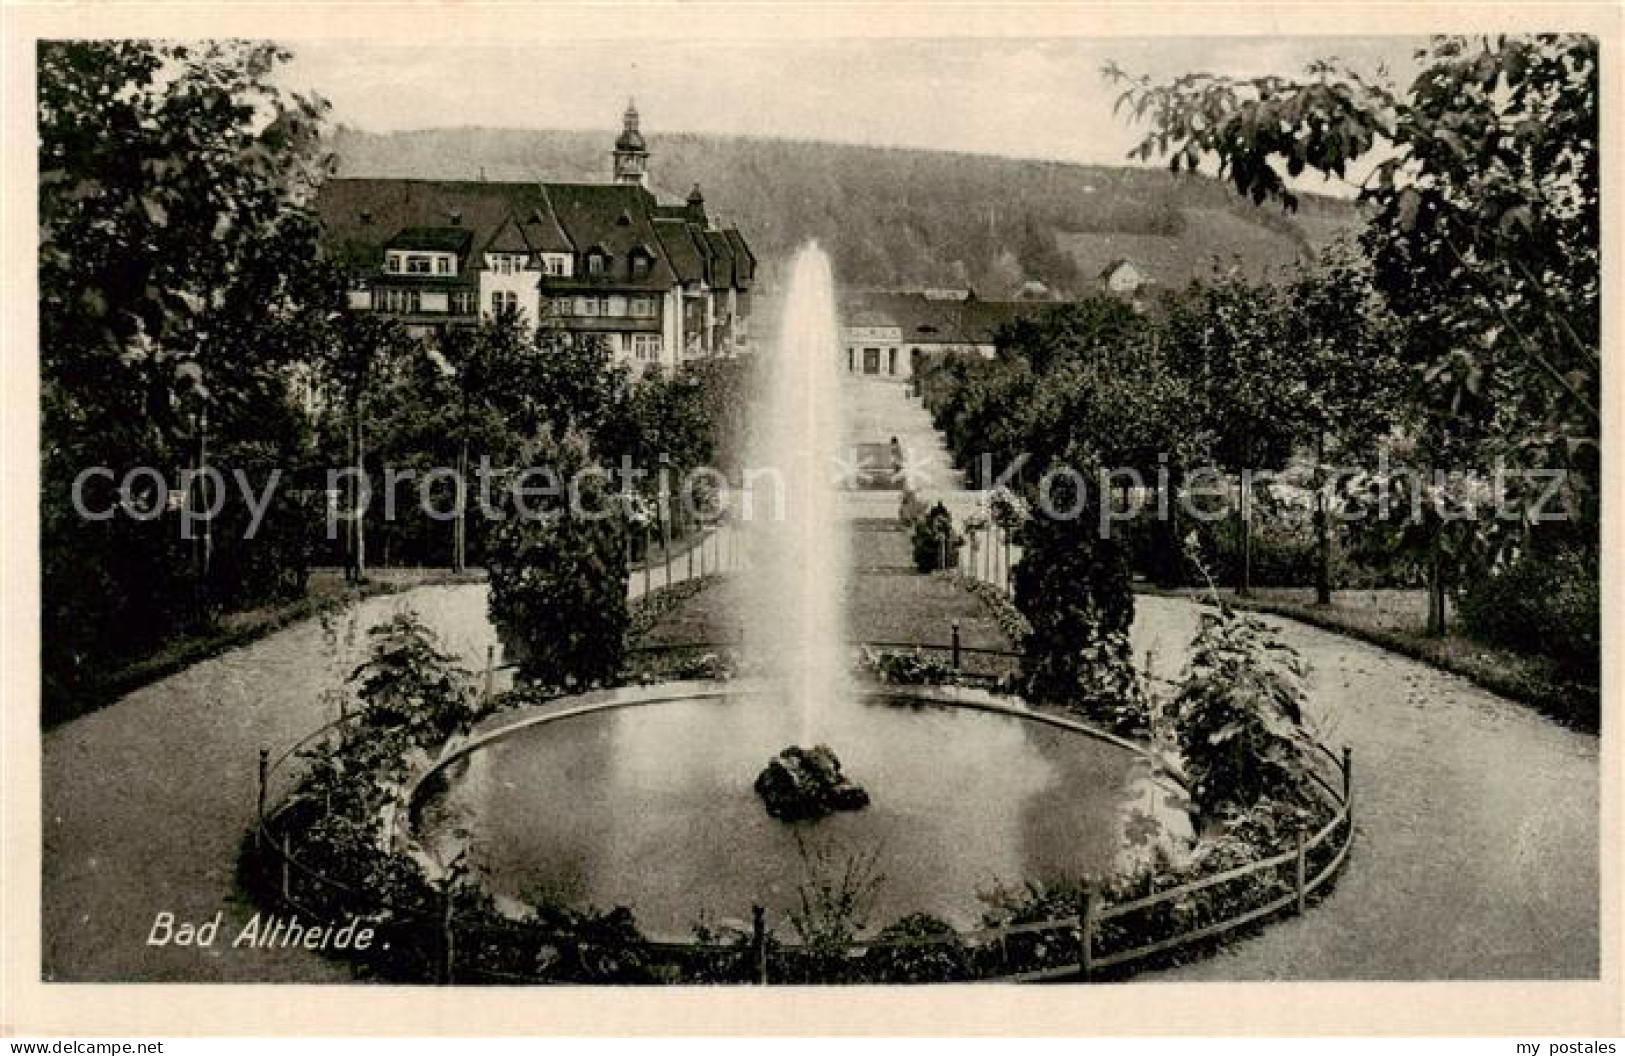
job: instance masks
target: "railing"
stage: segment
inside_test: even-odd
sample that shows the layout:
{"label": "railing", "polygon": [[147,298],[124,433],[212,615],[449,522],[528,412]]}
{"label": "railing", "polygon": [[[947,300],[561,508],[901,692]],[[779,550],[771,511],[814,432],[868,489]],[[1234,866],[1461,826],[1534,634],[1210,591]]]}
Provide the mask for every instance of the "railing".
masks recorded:
{"label": "railing", "polygon": [[[361,715],[347,715],[328,723],[273,758],[265,748],[260,750],[258,804],[254,841],[260,888],[280,905],[314,922],[337,923],[339,906],[375,906],[393,918],[390,948],[412,974],[442,981],[541,982],[561,964],[610,982],[632,960],[644,981],[815,982],[874,971],[879,982],[898,956],[935,947],[950,951],[954,980],[1026,982],[1067,978],[1087,980],[1218,938],[1282,912],[1304,913],[1309,899],[1328,885],[1346,861],[1353,841],[1352,756],[1347,746],[1339,753],[1314,740],[1313,752],[1331,772],[1330,780],[1312,767],[1309,773],[1334,814],[1310,835],[1299,834],[1289,850],[1158,891],[1156,874],[1146,876],[1146,894],[1113,902],[1086,885],[1074,913],[1043,920],[923,936],[859,940],[834,946],[782,943],[769,932],[763,907],[751,907],[752,932],[724,941],[621,941],[524,927],[458,926],[449,895],[438,904],[396,905],[303,863],[280,822],[302,802],[291,794],[298,777],[290,763],[329,739],[342,736]],[[1230,913],[1213,919],[1196,918],[1187,899],[1215,888],[1248,883],[1253,889]],[[868,642],[859,645],[948,653],[957,668],[966,655],[1019,660],[1011,651],[962,646],[956,633],[950,645]],[[727,647],[727,643],[683,643],[644,651]],[[551,963],[539,966],[538,950],[553,950]]]}

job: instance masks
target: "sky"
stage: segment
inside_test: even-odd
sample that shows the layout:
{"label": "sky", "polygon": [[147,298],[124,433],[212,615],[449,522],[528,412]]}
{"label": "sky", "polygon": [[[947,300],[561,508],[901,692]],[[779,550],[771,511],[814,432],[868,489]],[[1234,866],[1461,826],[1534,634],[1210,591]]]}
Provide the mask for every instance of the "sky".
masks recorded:
{"label": "sky", "polygon": [[327,40],[290,41],[295,57],[280,76],[287,87],[316,92],[333,103],[331,120],[376,132],[467,125],[544,129],[607,129],[617,127],[628,96],[636,98],[646,133],[697,132],[943,149],[1072,162],[1120,164],[1137,138],[1136,128],[1110,112],[1115,93],[1099,73],[1102,64],[1111,59],[1126,70],[1165,78],[1197,70],[1234,75],[1297,74],[1313,59],[1335,55],[1368,72],[1384,63],[1404,83],[1414,71],[1415,38],[1269,38],[1048,39],[642,40],[496,43]]}

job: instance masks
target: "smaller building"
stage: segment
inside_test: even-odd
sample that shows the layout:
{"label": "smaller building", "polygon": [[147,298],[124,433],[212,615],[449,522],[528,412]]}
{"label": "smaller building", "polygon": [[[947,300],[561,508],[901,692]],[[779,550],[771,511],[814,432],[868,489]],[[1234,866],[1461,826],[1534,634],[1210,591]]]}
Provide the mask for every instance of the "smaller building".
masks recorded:
{"label": "smaller building", "polygon": [[842,329],[843,343],[846,347],[847,371],[872,376],[899,376],[899,359],[902,349],[902,329],[896,322],[883,313],[870,310],[858,310]]}
{"label": "smaller building", "polygon": [[982,301],[971,290],[962,298],[935,298],[922,291],[853,291],[843,298],[841,308],[843,349],[847,373],[864,376],[901,379],[912,378],[922,357],[931,354],[961,354],[994,357],[998,330],[1024,317],[1038,315],[1056,306],[1052,301]]}
{"label": "smaller building", "polygon": [[1122,257],[1108,263],[1099,276],[1102,287],[1105,291],[1118,295],[1134,298],[1151,282],[1150,278],[1132,262]]}

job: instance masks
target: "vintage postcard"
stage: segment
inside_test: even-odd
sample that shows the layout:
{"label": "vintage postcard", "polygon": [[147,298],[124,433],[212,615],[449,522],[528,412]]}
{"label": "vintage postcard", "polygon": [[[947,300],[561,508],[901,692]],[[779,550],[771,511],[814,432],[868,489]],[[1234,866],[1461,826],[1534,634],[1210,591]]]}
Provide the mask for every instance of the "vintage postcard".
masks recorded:
{"label": "vintage postcard", "polygon": [[5,978],[0,1030],[38,1034],[531,1033],[1620,1034],[1619,715],[1603,620],[1621,496],[1602,455],[1620,400],[1602,365],[1618,344],[1618,6],[524,5],[6,7]]}

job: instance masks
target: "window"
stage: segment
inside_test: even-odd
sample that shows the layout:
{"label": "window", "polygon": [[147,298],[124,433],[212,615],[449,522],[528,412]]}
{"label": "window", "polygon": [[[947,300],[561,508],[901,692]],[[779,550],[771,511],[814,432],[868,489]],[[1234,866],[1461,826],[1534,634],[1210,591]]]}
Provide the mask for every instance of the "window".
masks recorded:
{"label": "window", "polygon": [[633,279],[642,279],[647,277],[651,269],[651,259],[645,252],[637,251],[632,254],[630,258],[631,275]]}
{"label": "window", "polygon": [[575,315],[580,316],[598,316],[598,308],[599,298],[579,296],[575,298]]}
{"label": "window", "polygon": [[630,312],[634,317],[643,318],[655,318],[658,314],[658,299],[651,296],[635,296],[630,299]]}
{"label": "window", "polygon": [[497,274],[509,275],[516,274],[525,270],[527,262],[526,255],[521,253],[487,253],[486,258],[486,265],[487,269]]}
{"label": "window", "polygon": [[493,314],[501,312],[504,308],[516,310],[518,306],[517,293],[513,291],[494,290],[491,294],[491,310]]}
{"label": "window", "polygon": [[587,268],[589,275],[598,276],[605,274],[606,270],[606,259],[605,255],[599,252],[590,252],[587,257]]}
{"label": "window", "polygon": [[450,276],[458,273],[455,254],[441,253],[411,252],[400,250],[391,250],[386,253],[384,271],[390,274],[440,275]]}
{"label": "window", "polygon": [[543,269],[547,275],[557,277],[569,277],[569,257],[561,254],[548,254],[543,257]]}
{"label": "window", "polygon": [[627,298],[623,295],[611,295],[604,299],[601,314],[618,317],[627,315]]}
{"label": "window", "polygon": [[406,314],[418,312],[420,303],[419,292],[414,290],[385,288],[378,290],[376,303],[379,311]]}
{"label": "window", "polygon": [[662,346],[661,336],[657,334],[633,334],[633,353],[636,359],[643,362],[657,361],[660,357]]}
{"label": "window", "polygon": [[472,290],[456,290],[451,292],[451,310],[453,314],[464,315],[474,315],[477,307],[477,292]]}

